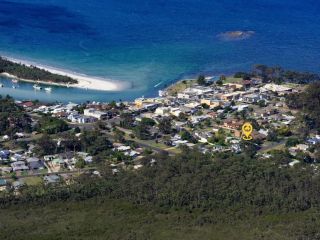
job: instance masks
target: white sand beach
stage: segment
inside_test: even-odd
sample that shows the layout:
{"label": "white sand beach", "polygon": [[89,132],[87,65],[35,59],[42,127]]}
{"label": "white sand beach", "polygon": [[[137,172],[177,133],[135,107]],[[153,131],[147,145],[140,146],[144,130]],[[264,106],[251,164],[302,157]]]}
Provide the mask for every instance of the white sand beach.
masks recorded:
{"label": "white sand beach", "polygon": [[[77,80],[79,82],[76,84],[70,84],[70,85],[54,83],[54,82],[37,81],[25,79],[19,79],[22,81],[31,82],[35,82],[43,84],[52,85],[64,86],[81,88],[94,90],[107,91],[119,91],[127,89],[131,87],[129,82],[124,82],[116,81],[109,79],[89,76],[56,68],[43,65],[28,61],[13,58],[4,56],[8,60],[16,63],[23,64],[27,66],[34,66],[52,73],[70,77]],[[16,77],[6,73],[4,73],[7,77],[16,78]]]}

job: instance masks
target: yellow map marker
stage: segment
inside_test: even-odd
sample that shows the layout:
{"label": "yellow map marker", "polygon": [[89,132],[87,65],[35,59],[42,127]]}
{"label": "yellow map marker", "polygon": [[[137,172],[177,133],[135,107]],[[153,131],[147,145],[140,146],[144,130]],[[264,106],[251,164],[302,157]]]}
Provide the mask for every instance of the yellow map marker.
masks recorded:
{"label": "yellow map marker", "polygon": [[251,123],[247,122],[243,124],[242,129],[242,139],[248,141],[252,140],[253,139],[251,135],[251,134],[253,130],[253,125],[252,127]]}

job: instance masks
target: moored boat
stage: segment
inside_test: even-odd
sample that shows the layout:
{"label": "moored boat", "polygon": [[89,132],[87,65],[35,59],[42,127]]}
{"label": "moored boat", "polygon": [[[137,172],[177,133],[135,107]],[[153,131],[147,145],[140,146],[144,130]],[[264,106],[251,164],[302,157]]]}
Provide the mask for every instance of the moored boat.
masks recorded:
{"label": "moored boat", "polygon": [[52,90],[52,88],[51,87],[47,87],[43,89],[47,92],[51,92]]}
{"label": "moored boat", "polygon": [[35,84],[34,83],[33,88],[36,90],[41,90],[42,89],[39,85]]}

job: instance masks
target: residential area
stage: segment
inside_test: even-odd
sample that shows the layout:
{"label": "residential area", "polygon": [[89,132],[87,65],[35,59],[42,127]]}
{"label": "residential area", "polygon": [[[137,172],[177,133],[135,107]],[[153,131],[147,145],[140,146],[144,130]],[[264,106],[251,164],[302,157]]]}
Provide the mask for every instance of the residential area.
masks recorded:
{"label": "residential area", "polygon": [[[118,102],[104,103],[94,102],[79,104],[72,103],[64,104],[47,104],[36,101],[15,101],[16,108],[28,116],[25,124],[20,122],[17,129],[16,119],[9,119],[7,129],[13,129],[0,137],[0,191],[11,190],[17,191],[25,185],[43,184],[56,184],[62,181],[69,182],[76,176],[84,174],[100,175],[96,167],[102,165],[112,169],[113,175],[123,170],[137,171],[145,165],[144,157],[155,154],[172,155],[180,152],[185,145],[190,148],[197,147],[204,153],[213,155],[228,152],[238,154],[246,151],[262,158],[268,158],[275,154],[284,159],[283,166],[291,167],[304,161],[312,164],[320,161],[317,147],[320,143],[320,136],[314,131],[306,131],[302,126],[300,113],[287,107],[286,95],[301,92],[305,86],[296,84],[285,84],[265,83],[259,78],[246,79],[231,77],[205,77],[200,75],[198,79],[181,81],[159,92],[159,96],[154,98],[139,98],[132,102]],[[241,128],[246,121],[253,125],[252,141],[243,141]]]}

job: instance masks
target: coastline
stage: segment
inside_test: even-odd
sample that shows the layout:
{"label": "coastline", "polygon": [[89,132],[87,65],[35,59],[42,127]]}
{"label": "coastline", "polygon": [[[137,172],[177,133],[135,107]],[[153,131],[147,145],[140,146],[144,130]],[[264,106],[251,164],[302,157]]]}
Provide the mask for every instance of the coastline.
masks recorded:
{"label": "coastline", "polygon": [[70,72],[66,70],[56,68],[47,66],[24,60],[12,58],[11,57],[3,56],[3,58],[15,63],[22,64],[29,67],[33,66],[47,71],[56,74],[69,77],[74,79],[79,82],[76,84],[65,84],[46,81],[39,81],[27,79],[19,78],[13,75],[6,73],[2,73],[3,76],[10,78],[17,79],[21,81],[32,83],[39,83],[39,84],[56,86],[65,87],[71,87],[103,91],[120,91],[128,89],[132,86],[127,82],[116,81],[109,79],[105,78],[93,77],[78,73]]}

